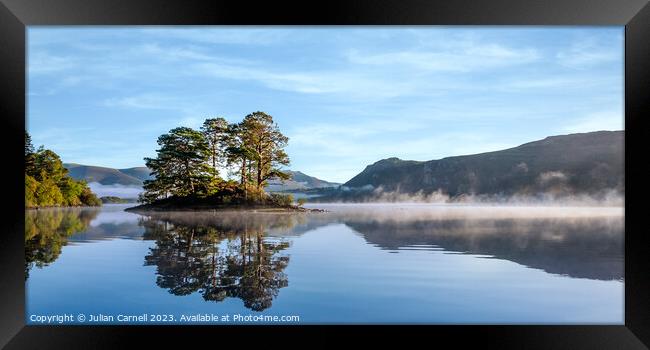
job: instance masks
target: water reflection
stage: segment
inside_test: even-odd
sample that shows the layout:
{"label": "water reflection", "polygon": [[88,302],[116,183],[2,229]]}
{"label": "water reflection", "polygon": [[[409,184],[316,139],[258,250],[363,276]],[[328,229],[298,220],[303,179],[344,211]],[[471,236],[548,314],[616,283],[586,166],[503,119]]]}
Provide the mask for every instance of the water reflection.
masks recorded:
{"label": "water reflection", "polygon": [[41,268],[55,261],[61,253],[62,247],[68,243],[68,238],[77,233],[86,230],[89,226],[91,221],[97,217],[100,209],[96,208],[52,208],[54,209],[32,210],[25,210],[25,278],[28,278],[30,269],[35,266]]}
{"label": "water reflection", "polygon": [[[156,239],[156,246],[145,259],[147,265],[157,265],[157,284],[176,295],[184,295],[199,291],[205,300],[220,301],[228,297],[242,298],[246,307],[258,311],[268,308],[280,289],[288,285],[288,277],[283,271],[289,262],[289,255],[280,253],[290,245],[285,239],[298,236],[320,227],[342,223],[363,237],[368,244],[393,252],[405,250],[433,250],[478,255],[488,258],[507,260],[552,274],[599,280],[623,280],[623,217],[617,213],[593,211],[571,212],[566,210],[535,212],[516,210],[505,212],[501,210],[450,212],[444,213],[427,211],[425,215],[418,215],[416,211],[403,212],[397,211],[382,212],[374,210],[336,210],[326,213],[298,214],[242,213],[150,213],[140,224],[146,227],[145,239]],[[422,264],[428,263],[423,256]]]}
{"label": "water reflection", "polygon": [[[57,259],[71,242],[79,243],[80,249],[62,254],[74,258],[56,266],[62,289],[78,276],[68,271],[88,273],[103,269],[105,276],[116,271],[114,256],[124,253],[120,269],[112,283],[137,295],[182,295],[199,294],[200,298],[179,299],[178,307],[197,301],[205,308],[230,298],[240,299],[247,309],[257,311],[269,310],[281,292],[304,303],[324,304],[317,298],[341,297],[335,292],[328,296],[334,280],[345,284],[344,295],[352,300],[370,300],[383,294],[380,286],[393,290],[408,290],[403,297],[414,294],[415,288],[429,296],[453,285],[458,277],[471,286],[484,276],[482,271],[467,274],[466,266],[480,259],[496,259],[518,263],[503,265],[503,283],[492,279],[489,283],[495,290],[512,285],[515,294],[523,275],[541,284],[551,281],[563,286],[579,281],[574,278],[604,281],[623,281],[623,216],[620,210],[527,208],[463,208],[422,206],[330,207],[323,213],[241,213],[191,212],[134,214],[123,211],[124,206],[107,206],[102,208],[85,208],[26,211],[25,229],[26,276],[34,266],[46,266]],[[47,271],[32,272],[31,288],[37,291],[39,278],[43,287],[59,281],[54,277],[45,284]],[[274,310],[289,306],[290,302],[276,303]],[[452,266],[443,268],[435,264],[452,262]],[[318,291],[312,299],[304,290]],[[528,274],[523,266],[537,270]],[[554,275],[573,277],[558,280]],[[464,292],[473,290],[460,288],[455,293]],[[292,255],[292,268],[287,270]],[[294,289],[288,288],[290,278]],[[129,274],[139,275],[129,280]]]}
{"label": "water reflection", "polygon": [[592,218],[590,219],[545,219],[453,220],[401,222],[397,221],[389,222],[348,220],[345,224],[363,235],[367,242],[388,250],[408,249],[414,247],[421,249],[443,249],[447,251],[490,256],[494,258],[508,260],[550,273],[573,277],[603,280],[623,280],[623,255],[622,218],[614,219]]}
{"label": "water reflection", "polygon": [[229,297],[241,299],[246,308],[256,311],[262,311],[272,306],[272,302],[281,288],[288,286],[288,278],[284,271],[289,262],[289,256],[282,252],[291,245],[285,240],[265,237],[267,230],[271,228],[280,228],[289,229],[296,223],[295,216],[272,215],[260,217],[258,216],[194,214],[168,214],[157,215],[141,220],[140,224],[145,227],[144,239],[154,239],[156,243],[145,258],[145,265],[157,267],[157,285],[175,295],[186,295],[196,292],[200,293],[205,301],[220,302]]}
{"label": "water reflection", "polygon": [[406,249],[426,249],[482,255],[511,261],[550,273],[572,277],[602,280],[624,280],[624,217],[622,208],[558,207],[487,207],[407,205],[398,206],[364,205],[347,206],[343,205],[328,207],[332,211],[319,220],[341,222],[362,235],[367,242],[383,249],[395,252]]}

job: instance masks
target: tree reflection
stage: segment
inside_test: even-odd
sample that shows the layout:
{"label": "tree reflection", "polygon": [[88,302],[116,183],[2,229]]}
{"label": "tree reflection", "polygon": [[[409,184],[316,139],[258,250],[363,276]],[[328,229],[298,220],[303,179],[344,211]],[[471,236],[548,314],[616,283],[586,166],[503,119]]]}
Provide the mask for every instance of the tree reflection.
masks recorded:
{"label": "tree reflection", "polygon": [[35,266],[41,268],[50,264],[56,260],[61,253],[62,247],[66,245],[69,237],[76,233],[84,231],[88,228],[90,223],[98,214],[98,209],[63,208],[59,209],[25,210],[25,278],[28,278],[30,269]]}
{"label": "tree reflection", "polygon": [[[231,217],[215,218],[207,222],[193,218],[193,222],[204,223],[194,225],[180,224],[178,220],[170,221],[169,216],[162,220],[154,218],[145,219],[140,222],[145,228],[144,239],[156,239],[156,245],[145,258],[145,265],[157,266],[157,285],[175,295],[186,295],[196,292],[200,293],[205,300],[219,302],[231,297],[242,299],[246,307],[255,311],[261,311],[271,307],[273,299],[278,295],[279,289],[288,286],[288,279],[284,271],[289,261],[289,256],[281,252],[290,246],[286,241],[265,236],[266,229],[278,226],[277,215],[272,223],[267,220],[235,220]],[[287,221],[280,224],[289,227],[293,226],[294,221]]]}

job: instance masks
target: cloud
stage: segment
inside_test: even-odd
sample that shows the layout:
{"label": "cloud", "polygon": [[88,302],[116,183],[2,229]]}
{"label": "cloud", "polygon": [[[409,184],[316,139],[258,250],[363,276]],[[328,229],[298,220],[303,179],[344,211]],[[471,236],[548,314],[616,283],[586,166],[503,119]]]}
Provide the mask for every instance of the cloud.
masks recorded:
{"label": "cloud", "polygon": [[[288,150],[296,169],[331,180],[358,173],[365,165],[390,156],[422,160],[501,149],[554,134],[622,128],[622,113],[585,114],[591,111],[610,110],[619,106],[621,77],[614,64],[605,64],[621,46],[600,29],[592,32],[601,39],[571,46],[570,36],[554,31],[505,28],[498,31],[449,28],[293,29],[261,27],[185,27],[181,28],[151,27],[122,29],[30,29],[29,115],[36,138],[60,153],[67,161],[125,167],[142,163],[142,157],[155,155],[156,136],[178,125],[198,127],[205,116],[217,114],[239,119],[250,110],[262,109],[274,115],[290,139]],[[84,122],[97,128],[87,132],[63,129]],[[63,127],[46,140],[37,134],[52,126]],[[107,124],[108,118],[128,122],[128,130]],[[561,68],[560,63],[585,70]],[[39,98],[58,93],[57,98]]]}
{"label": "cloud", "polygon": [[346,56],[349,61],[356,64],[381,66],[390,65],[414,68],[427,71],[452,72],[468,72],[530,63],[538,60],[540,56],[536,50],[531,48],[524,48],[518,49],[506,47],[498,44],[474,44],[467,42],[461,43],[450,49],[426,50],[405,50],[382,53],[363,53],[355,49],[349,51]]}
{"label": "cloud", "polygon": [[601,112],[595,112],[573,121],[568,125],[561,129],[569,133],[576,133],[597,131],[606,130],[624,130],[624,118],[622,112],[610,111],[605,111]]}
{"label": "cloud", "polygon": [[180,125],[192,127],[196,127],[200,125],[205,118],[202,117],[209,114],[202,112],[209,109],[200,102],[160,93],[145,93],[136,95],[116,98],[110,98],[103,101],[102,105],[106,107],[141,110],[154,110],[167,111],[171,112],[168,118],[160,118],[154,123],[149,123],[148,128],[158,128],[171,126],[168,119],[174,119],[173,125],[177,126]]}
{"label": "cloud", "polygon": [[270,45],[276,43],[281,43],[291,38],[294,33],[290,30],[270,27],[266,28],[224,27],[221,26],[217,27],[203,27],[200,29],[196,29],[189,27],[184,27],[169,29],[162,27],[157,27],[142,29],[140,32],[150,37],[166,39],[180,39],[186,41],[208,44],[252,45]]}
{"label": "cloud", "polygon": [[162,61],[174,61],[197,60],[202,61],[215,59],[214,56],[201,52],[197,48],[181,47],[177,47],[168,45],[163,47],[156,43],[148,43],[134,47],[129,52],[135,56],[156,57]]}
{"label": "cloud", "polygon": [[39,75],[57,73],[71,69],[75,67],[75,62],[73,58],[59,55],[53,55],[45,51],[39,51],[31,52],[28,52],[28,62],[27,69],[29,75]]}
{"label": "cloud", "polygon": [[174,98],[162,95],[149,93],[148,93],[138,95],[118,98],[111,98],[104,100],[103,105],[109,107],[118,107],[136,109],[171,109],[176,110],[183,109],[179,107],[179,101],[174,101]]}
{"label": "cloud", "polygon": [[389,98],[408,94],[416,91],[417,86],[407,82],[368,76],[358,71],[332,70],[302,71],[282,71],[267,67],[263,68],[259,66],[247,66],[213,63],[201,63],[194,66],[196,74],[235,80],[249,80],[256,81],[271,89],[308,94],[346,94],[359,97]]}
{"label": "cloud", "polygon": [[602,73],[598,75],[587,75],[589,76],[574,74],[552,74],[546,73],[545,76],[541,76],[521,75],[511,79],[495,84],[490,90],[497,91],[524,93],[534,93],[538,92],[546,94],[558,94],[565,97],[568,90],[572,90],[577,92],[581,92],[590,90],[611,91],[611,89],[622,89],[623,83],[621,76],[615,73]]}
{"label": "cloud", "polygon": [[612,47],[599,44],[594,38],[588,38],[575,43],[569,49],[558,52],[556,56],[557,62],[561,65],[567,67],[581,69],[589,68],[597,65],[619,61],[623,63],[623,50],[616,50]]}
{"label": "cloud", "polygon": [[567,176],[562,172],[558,171],[546,171],[548,172],[541,173],[539,176],[538,181],[543,184],[545,184],[551,182],[562,182],[567,180]]}

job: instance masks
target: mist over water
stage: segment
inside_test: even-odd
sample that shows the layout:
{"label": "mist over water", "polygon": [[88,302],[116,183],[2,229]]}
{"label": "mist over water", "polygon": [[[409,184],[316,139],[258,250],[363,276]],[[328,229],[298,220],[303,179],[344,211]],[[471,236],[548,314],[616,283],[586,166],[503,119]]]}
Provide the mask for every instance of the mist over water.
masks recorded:
{"label": "mist over water", "polygon": [[123,198],[138,198],[138,195],[143,192],[142,187],[138,186],[129,186],[117,184],[111,185],[104,185],[97,182],[92,182],[88,184],[88,185],[93,192],[99,197],[109,196],[113,196]]}
{"label": "mist over water", "polygon": [[459,219],[468,220],[489,218],[493,219],[524,218],[583,218],[606,217],[619,218],[624,216],[624,206],[598,206],[576,205],[552,205],[548,203],[542,206],[536,203],[522,202],[504,204],[487,202],[483,203],[430,203],[412,202],[390,203],[369,202],[365,203],[306,203],[305,208],[322,209],[328,211],[323,215],[329,215],[353,218],[371,217],[377,220],[437,220]]}
{"label": "mist over water", "polygon": [[504,205],[545,206],[623,206],[625,198],[623,193],[616,189],[605,189],[591,194],[581,193],[575,194],[563,190],[544,192],[533,194],[518,193],[509,195],[501,194],[463,194],[456,196],[451,196],[439,190],[432,192],[419,191],[415,193],[408,193],[397,191],[387,191],[381,186],[374,188],[368,184],[368,188],[357,189],[343,188],[342,193],[356,193],[349,198],[331,200],[328,198],[322,201],[326,203],[437,203],[454,203]]}
{"label": "mist over water", "polygon": [[322,212],[209,211],[193,212],[123,212],[128,205],[109,205],[99,208],[50,209],[28,212],[26,237],[28,313],[128,313],[157,312],[173,314],[188,313],[299,315],[302,323],[470,323],[489,324],[592,323],[623,324],[624,258],[624,208],[620,206],[577,206],[501,205],[478,203],[411,203],[311,203],[304,206],[326,210]]}

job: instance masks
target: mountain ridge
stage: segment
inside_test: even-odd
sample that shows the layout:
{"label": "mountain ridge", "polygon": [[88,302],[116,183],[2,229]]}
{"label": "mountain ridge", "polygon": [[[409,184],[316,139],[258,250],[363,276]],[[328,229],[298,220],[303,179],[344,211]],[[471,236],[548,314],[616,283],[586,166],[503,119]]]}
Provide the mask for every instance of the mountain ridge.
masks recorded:
{"label": "mountain ridge", "polygon": [[150,179],[149,169],[145,167],[137,167],[120,169],[98,166],[86,165],[75,163],[64,163],[64,165],[69,171],[70,176],[78,180],[84,180],[89,183],[96,182],[105,185],[142,186],[144,180]]}
{"label": "mountain ridge", "polygon": [[336,187],[342,185],[339,183],[329,182],[306,174],[300,171],[293,171],[289,170],[285,172],[290,173],[291,179],[289,180],[282,181],[278,179],[271,179],[267,187],[268,191],[282,191],[299,190]]}
{"label": "mountain ridge", "polygon": [[[84,180],[89,183],[95,182],[104,185],[142,186],[144,180],[151,179],[150,170],[145,166],[120,169],[74,163],[64,163],[64,165],[69,171],[70,176],[78,180]],[[319,188],[338,187],[340,183],[329,182],[306,174],[300,171],[293,171],[289,170],[288,172],[292,177],[292,179],[283,181],[276,179],[271,179],[267,188],[270,191],[286,191],[290,190]]]}
{"label": "mountain ridge", "polygon": [[446,157],[440,159],[425,161],[404,160],[394,157],[380,160],[367,166],[364,170],[342,185],[343,189],[370,189],[408,193],[441,191],[452,196],[463,194],[532,194],[541,192],[562,193],[591,193],[607,189],[614,189],[622,193],[624,189],[623,161],[624,131],[596,131],[596,132],[549,136],[543,139],[529,142],[507,149],[476,154]]}

